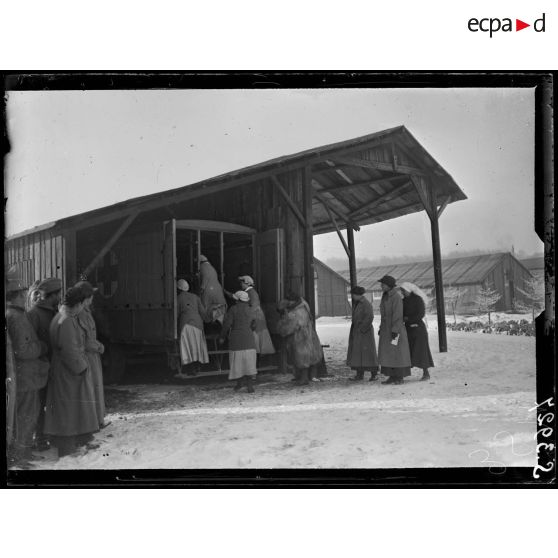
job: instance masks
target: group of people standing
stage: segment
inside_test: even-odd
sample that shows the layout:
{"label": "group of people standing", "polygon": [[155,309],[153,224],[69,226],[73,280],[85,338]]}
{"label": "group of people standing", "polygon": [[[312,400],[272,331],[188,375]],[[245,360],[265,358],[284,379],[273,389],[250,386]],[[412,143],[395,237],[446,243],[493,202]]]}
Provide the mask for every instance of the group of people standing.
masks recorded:
{"label": "group of people standing", "polygon": [[410,367],[418,367],[423,370],[422,381],[430,379],[429,368],[434,366],[428,340],[428,335],[424,320],[427,297],[421,289],[412,283],[404,282],[397,289],[396,280],[387,274],[379,280],[382,291],[380,306],[381,321],[378,333],[379,337],[377,352],[372,322],[374,318],[372,304],[364,297],[365,289],[359,286],[353,287],[351,291],[353,302],[352,322],[346,363],[357,372],[352,381],[363,381],[366,370],[371,372],[370,382],[377,380],[379,371],[388,378],[382,384],[402,384],[405,377],[411,375]]}
{"label": "group of people standing", "polygon": [[[217,341],[221,346],[228,338],[229,368],[229,379],[236,380],[235,391],[245,386],[250,393],[254,393],[253,378],[257,373],[257,356],[276,353],[274,348],[253,278],[247,275],[238,276],[239,290],[233,293],[222,288],[216,271],[206,257],[200,255],[200,292],[199,296],[191,292],[188,282],[184,279],[178,279],[177,284],[178,293],[177,302],[178,325],[180,348],[181,370],[175,377],[182,378],[197,374],[200,364],[209,363],[209,354],[204,324],[213,324]],[[231,306],[227,309],[226,296],[231,300]]]}
{"label": "group of people standing", "polygon": [[[235,392],[245,387],[250,394],[254,392],[254,379],[257,373],[257,355],[275,354],[275,350],[253,278],[248,275],[238,276],[239,290],[232,292],[223,289],[218,280],[217,272],[205,256],[200,255],[200,296],[190,292],[190,286],[185,279],[178,279],[177,284],[178,325],[180,348],[181,370],[175,377],[185,378],[196,374],[200,365],[209,362],[206,330],[216,330],[214,337],[220,347],[228,340],[226,351],[229,357],[229,379],[235,381]],[[283,339],[287,361],[294,369],[294,381],[300,385],[307,385],[315,377],[320,375],[320,365],[324,363],[322,347],[316,332],[314,319],[308,304],[299,294],[292,291],[278,305],[279,318],[276,331]],[[227,305],[227,297],[231,304]]]}
{"label": "group of people standing", "polygon": [[[62,299],[62,281],[56,277],[34,282],[29,290],[13,267],[8,273],[6,291],[8,416],[7,441],[11,463],[21,463],[33,458],[32,450],[45,451],[51,444],[57,447],[59,456],[71,454],[80,446],[92,444],[93,434],[106,426],[103,379],[101,357],[105,348],[98,339],[92,304],[96,289],[87,281],[81,281],[69,288]],[[178,323],[181,365],[180,377],[195,375],[199,365],[210,361],[204,324],[212,324],[218,345],[228,342],[226,351],[229,355],[229,379],[235,381],[235,391],[244,387],[253,394],[258,356],[275,353],[254,281],[250,275],[238,276],[239,288],[234,294],[222,289],[215,270],[205,256],[200,256],[200,295],[193,294],[186,279],[177,280]],[[379,371],[387,378],[383,384],[402,384],[413,366],[423,369],[422,380],[427,380],[433,363],[424,320],[427,297],[415,284],[403,283],[398,287],[394,278],[386,275],[379,280],[383,293],[380,306],[381,319],[377,352],[374,334],[372,305],[364,296],[365,290],[358,286],[352,288],[353,310],[346,364],[356,371],[355,381],[363,380],[366,371],[371,371],[370,381],[377,380]],[[309,304],[297,293],[291,291],[278,305],[277,333],[282,337],[287,361],[294,369],[294,381],[303,386],[325,372],[324,357]]]}
{"label": "group of people standing", "polygon": [[96,326],[92,314],[92,304],[95,290],[89,282],[81,281],[69,288],[62,299],[62,281],[57,278],[49,278],[35,282],[30,289],[24,283],[14,268],[8,271],[6,290],[8,416],[7,442],[10,464],[24,464],[35,457],[32,450],[45,451],[53,444],[57,449],[60,457],[73,453],[80,446],[91,444],[94,433],[106,426],[101,355],[105,348],[97,338]]}

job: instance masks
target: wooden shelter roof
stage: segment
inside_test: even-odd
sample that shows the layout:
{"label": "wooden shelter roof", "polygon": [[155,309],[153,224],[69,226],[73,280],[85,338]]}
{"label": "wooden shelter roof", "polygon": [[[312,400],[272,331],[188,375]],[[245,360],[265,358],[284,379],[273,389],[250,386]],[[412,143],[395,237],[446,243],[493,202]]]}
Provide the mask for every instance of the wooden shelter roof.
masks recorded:
{"label": "wooden shelter roof", "polygon": [[[452,178],[419,143],[403,125],[364,136],[287,155],[178,188],[131,199],[50,223],[45,228],[85,228],[127,217],[135,213],[161,210],[196,197],[214,194],[224,189],[281,176],[282,172],[310,166],[313,191],[312,212],[314,235],[335,231],[334,218],[340,229],[351,226],[357,230],[359,226],[383,221],[423,210],[424,195],[430,185],[435,197],[431,202],[436,207],[467,198]],[[13,238],[44,229],[45,225],[17,234]]]}

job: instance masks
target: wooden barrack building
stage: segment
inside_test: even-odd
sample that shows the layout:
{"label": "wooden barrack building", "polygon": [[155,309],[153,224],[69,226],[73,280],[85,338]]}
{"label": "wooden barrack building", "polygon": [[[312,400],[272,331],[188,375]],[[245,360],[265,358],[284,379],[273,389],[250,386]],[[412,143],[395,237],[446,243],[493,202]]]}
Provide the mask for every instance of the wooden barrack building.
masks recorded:
{"label": "wooden barrack building", "polygon": [[100,287],[105,299],[106,313],[113,326],[114,342],[124,346],[165,346],[176,341],[176,278],[187,277],[195,283],[200,253],[206,255],[217,270],[226,289],[236,285],[237,272],[250,270],[254,277],[272,333],[277,316],[275,309],[278,300],[289,290],[299,291],[314,308],[313,236],[336,231],[349,259],[351,285],[357,284],[354,234],[360,227],[425,210],[431,222],[435,285],[441,302],[438,308],[440,351],[446,351],[445,328],[438,221],[446,205],[467,198],[451,177],[403,126],[376,133],[278,158],[186,186],[133,199],[63,219],[13,236],[5,243],[5,266],[18,265],[28,282],[48,276],[59,276],[67,287],[83,275]]}

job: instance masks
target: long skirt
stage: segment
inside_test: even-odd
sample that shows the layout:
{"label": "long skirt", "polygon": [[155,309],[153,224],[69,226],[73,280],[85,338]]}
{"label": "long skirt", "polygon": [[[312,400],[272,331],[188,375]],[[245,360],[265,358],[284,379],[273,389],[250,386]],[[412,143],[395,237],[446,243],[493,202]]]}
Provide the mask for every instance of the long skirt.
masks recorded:
{"label": "long skirt", "polygon": [[385,376],[389,376],[395,378],[402,378],[411,375],[410,367],[393,367],[381,366],[381,373]]}
{"label": "long skirt", "polygon": [[425,324],[421,321],[420,323],[408,325],[406,327],[409,346],[411,359],[411,366],[423,369],[434,367],[434,365],[428,341],[428,333]]}
{"label": "long skirt", "polygon": [[259,331],[255,331],[253,332],[256,345],[256,350],[258,354],[274,354],[275,350],[268,330],[267,328]]}
{"label": "long skirt", "polygon": [[245,349],[247,350],[229,351],[230,370],[228,378],[231,380],[242,378],[244,376],[253,376],[257,374],[257,354],[255,349]]}
{"label": "long skirt", "polygon": [[185,324],[182,329],[180,341],[180,349],[182,364],[188,364],[193,362],[208,363],[209,361],[207,346],[205,337],[202,331],[194,326],[187,324]]}

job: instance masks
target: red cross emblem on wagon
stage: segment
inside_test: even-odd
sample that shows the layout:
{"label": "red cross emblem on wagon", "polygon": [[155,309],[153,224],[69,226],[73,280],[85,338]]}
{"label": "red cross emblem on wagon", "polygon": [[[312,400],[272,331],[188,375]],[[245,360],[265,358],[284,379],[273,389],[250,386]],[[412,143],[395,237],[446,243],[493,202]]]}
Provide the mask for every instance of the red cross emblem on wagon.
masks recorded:
{"label": "red cross emblem on wagon", "polygon": [[110,250],[104,257],[101,264],[96,268],[96,285],[102,295],[106,298],[114,296],[118,287],[118,260],[114,251]]}

